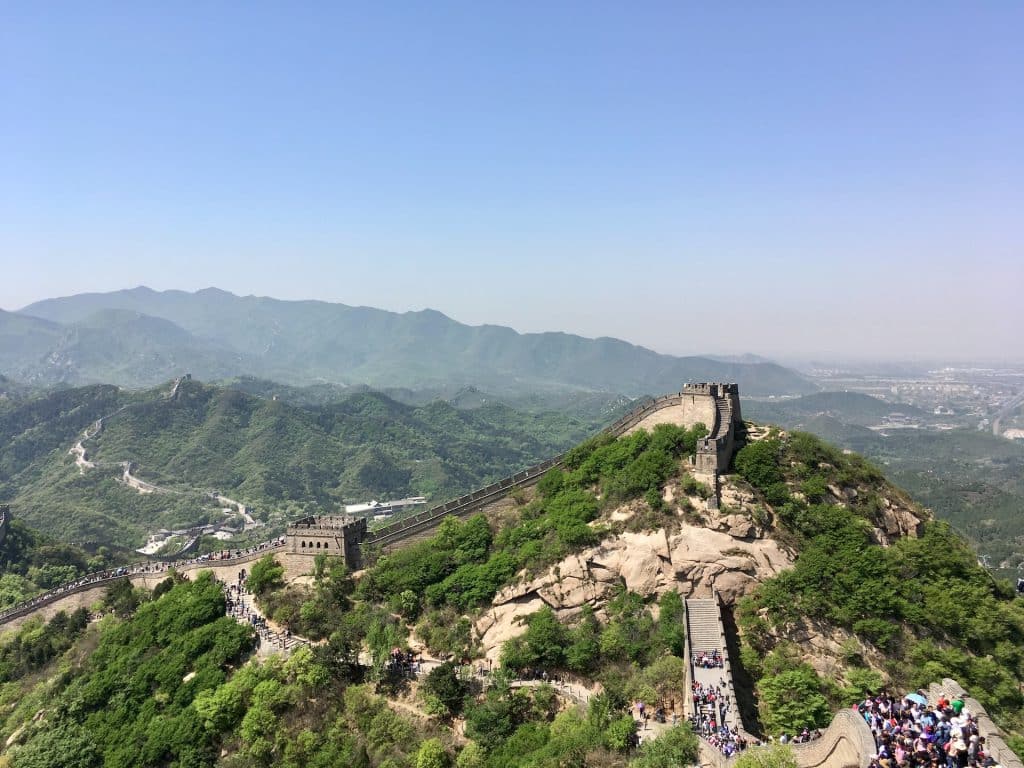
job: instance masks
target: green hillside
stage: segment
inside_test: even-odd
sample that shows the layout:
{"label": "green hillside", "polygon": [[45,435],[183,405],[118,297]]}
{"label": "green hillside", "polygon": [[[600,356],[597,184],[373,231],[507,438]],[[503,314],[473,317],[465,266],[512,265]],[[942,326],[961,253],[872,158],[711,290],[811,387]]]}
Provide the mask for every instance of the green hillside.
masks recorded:
{"label": "green hillside", "polygon": [[[681,591],[673,589],[646,598],[622,588],[576,615],[558,615],[549,605],[521,617],[525,632],[506,643],[486,686],[448,662],[413,681],[387,661],[415,635],[437,653],[480,658],[470,627],[493,610],[492,597],[501,588],[606,538],[698,522],[682,498],[666,503],[661,488],[686,486],[682,459],[692,454],[699,432],[663,425],[652,432],[588,440],[503,519],[448,520],[433,537],[383,559],[355,580],[342,566],[322,560],[310,585],[285,585],[271,555],[252,567],[251,584],[264,611],[318,642],[287,657],[255,658],[251,627],[226,618],[222,588],[205,575],[185,583],[169,580],[151,593],[116,584],[98,608],[110,615],[90,626],[79,613],[27,626],[0,642],[1,754],[14,768],[135,766],[320,766],[500,768],[576,767],[665,768],[696,763],[697,743],[687,724],[646,733],[638,749],[631,703],[685,698]],[[759,523],[794,553],[794,566],[756,585],[726,622],[747,728],[767,735],[824,726],[832,715],[882,687],[903,692],[951,675],[966,685],[1020,748],[1024,716],[1024,604],[1006,583],[993,581],[948,526],[919,513],[917,534],[880,545],[873,534],[888,499],[909,503],[871,464],[801,433],[768,436],[740,451],[729,483],[753,495]],[[601,690],[584,704],[566,698],[555,685],[514,688],[512,674],[523,667],[573,677],[573,686]],[[824,669],[809,662],[823,648],[806,643],[807,635],[843,641]],[[625,530],[611,513],[624,504],[642,513]]]}
{"label": "green hillside", "polygon": [[807,419],[822,415],[831,417],[849,425],[871,426],[884,422],[889,414],[898,413],[924,419],[931,419],[931,415],[913,405],[888,403],[873,396],[852,392],[818,392],[791,399],[744,402],[744,407],[755,420],[770,423],[786,423],[801,419]]}
{"label": "green hillside", "polygon": [[[177,528],[213,520],[218,514],[205,494],[212,489],[256,507],[261,518],[275,521],[311,510],[336,509],[340,503],[418,495],[445,500],[555,454],[597,430],[598,424],[549,413],[522,413],[500,403],[487,403],[467,411],[438,400],[416,408],[374,392],[359,392],[338,403],[301,407],[231,389],[184,381],[174,399],[168,399],[170,385],[135,394],[109,387],[70,389],[23,401],[11,410],[0,414],[0,496],[15,506],[18,516],[67,540],[104,541],[141,545],[145,534],[160,527]],[[103,431],[87,443],[88,457],[100,466],[81,472],[68,452],[86,427],[105,415]],[[117,482],[122,461],[133,461],[135,474],[172,492],[143,495]]]}
{"label": "green hillside", "polygon": [[887,404],[869,397],[850,393],[821,393],[779,403],[744,402],[744,416],[757,420],[802,429],[873,459],[892,481],[910,491],[916,499],[934,510],[937,516],[949,522],[972,542],[991,568],[1007,578],[1017,572],[1024,559],[1024,445],[971,428],[937,431],[921,429],[894,430],[885,435],[858,425],[874,423],[878,414],[899,411],[920,417],[912,407]]}
{"label": "green hillside", "polygon": [[59,542],[15,519],[10,524],[7,534],[0,546],[0,610],[47,590],[76,579],[80,576],[123,562],[127,553],[111,547],[98,547],[87,550]]}
{"label": "green hillside", "polygon": [[[601,391],[636,396],[650,392],[677,391],[683,381],[735,381],[746,394],[795,394],[815,391],[815,386],[795,372],[769,362],[735,362],[664,355],[612,338],[588,339],[564,333],[521,334],[502,326],[465,326],[434,310],[401,313],[315,301],[284,301],[253,296],[239,297],[214,288],[193,293],[137,289],[101,294],[84,294],[34,303],[9,320],[10,330],[0,332],[15,338],[19,328],[27,340],[17,342],[16,354],[0,359],[0,370],[25,380],[108,381],[131,386],[149,386],[188,369],[206,379],[218,365],[217,377],[250,375],[297,385],[324,383],[442,390],[472,385],[500,395],[569,390]],[[109,327],[123,321],[127,313],[136,313],[174,324],[183,343],[172,356],[185,366],[173,372],[154,364],[133,369],[94,347],[111,344],[102,337],[77,349],[77,356],[61,356],[48,339],[82,323]],[[141,323],[130,352],[138,357],[147,349],[155,354],[171,332],[151,319]],[[225,352],[211,360],[211,345]],[[56,353],[60,366],[50,363]]]}

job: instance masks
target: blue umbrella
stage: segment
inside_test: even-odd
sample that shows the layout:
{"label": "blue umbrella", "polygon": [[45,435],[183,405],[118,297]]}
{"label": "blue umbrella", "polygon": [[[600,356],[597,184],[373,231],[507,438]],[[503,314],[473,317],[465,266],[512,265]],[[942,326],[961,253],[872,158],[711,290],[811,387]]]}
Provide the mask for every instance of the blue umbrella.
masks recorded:
{"label": "blue umbrella", "polygon": [[927,704],[927,699],[923,696],[917,693],[913,693],[905,696],[906,699],[912,702],[919,704],[923,706]]}

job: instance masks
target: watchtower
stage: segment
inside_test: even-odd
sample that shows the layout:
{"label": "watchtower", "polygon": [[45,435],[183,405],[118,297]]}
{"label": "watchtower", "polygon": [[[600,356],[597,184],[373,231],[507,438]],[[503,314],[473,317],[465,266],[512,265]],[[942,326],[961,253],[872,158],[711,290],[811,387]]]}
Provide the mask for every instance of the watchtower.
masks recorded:
{"label": "watchtower", "polygon": [[366,519],[347,516],[314,515],[292,523],[286,530],[285,569],[289,577],[311,573],[317,555],[343,558],[347,567],[352,571],[361,567],[360,544],[365,537],[367,529]]}

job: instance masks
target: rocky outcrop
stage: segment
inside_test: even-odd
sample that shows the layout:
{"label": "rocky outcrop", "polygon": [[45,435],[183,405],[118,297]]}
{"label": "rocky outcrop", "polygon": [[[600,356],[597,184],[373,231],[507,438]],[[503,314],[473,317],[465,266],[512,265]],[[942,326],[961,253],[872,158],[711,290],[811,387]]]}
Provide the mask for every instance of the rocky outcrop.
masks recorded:
{"label": "rocky outcrop", "polygon": [[477,621],[476,630],[489,658],[498,658],[501,644],[526,630],[520,619],[546,605],[551,607],[562,620],[571,621],[586,604],[598,612],[619,585],[645,597],[655,597],[674,588],[684,597],[712,595],[715,590],[727,604],[754,590],[759,583],[791,565],[793,559],[773,540],[759,537],[759,530],[746,516],[734,513],[713,521],[727,530],[713,530],[684,522],[672,533],[663,528],[647,533],[625,532],[607,539],[596,546],[566,558],[539,576],[527,578],[501,591],[493,600],[492,607]]}
{"label": "rocky outcrop", "polygon": [[873,533],[880,544],[887,546],[897,539],[904,537],[911,537],[915,538],[919,535],[923,522],[919,514],[908,505],[884,497],[881,502],[882,506],[877,519],[878,524]]}

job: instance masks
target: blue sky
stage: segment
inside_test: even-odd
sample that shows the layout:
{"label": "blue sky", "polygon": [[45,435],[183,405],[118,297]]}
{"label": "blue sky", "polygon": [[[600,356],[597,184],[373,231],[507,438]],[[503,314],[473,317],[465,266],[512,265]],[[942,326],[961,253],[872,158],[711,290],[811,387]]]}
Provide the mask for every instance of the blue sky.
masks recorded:
{"label": "blue sky", "polygon": [[[131,287],[196,289],[213,285],[238,293],[332,300],[399,310],[434,307],[464,322],[616,336],[671,353],[752,351],[777,356],[1024,358],[1024,310],[1024,4],[1018,3],[626,3],[266,3],[40,3],[7,6],[0,36],[0,307],[14,309],[46,296]],[[730,308],[697,335],[693,326],[717,314],[709,296]]]}

